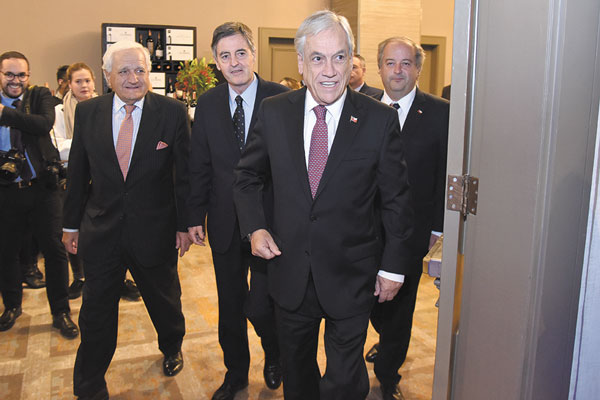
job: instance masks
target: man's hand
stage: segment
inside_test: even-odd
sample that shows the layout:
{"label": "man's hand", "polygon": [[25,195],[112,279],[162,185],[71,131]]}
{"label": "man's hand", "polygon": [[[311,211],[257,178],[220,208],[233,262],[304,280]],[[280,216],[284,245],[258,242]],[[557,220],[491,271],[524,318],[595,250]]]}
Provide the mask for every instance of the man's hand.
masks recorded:
{"label": "man's hand", "polygon": [[403,283],[390,280],[383,277],[378,274],[375,285],[375,290],[374,295],[379,297],[378,302],[381,303],[392,300],[396,295],[400,289],[402,287]]}
{"label": "man's hand", "polygon": [[254,255],[268,260],[280,255],[282,254],[278,247],[275,243],[271,235],[267,230],[263,229],[258,229],[251,234],[251,244],[252,254]]}
{"label": "man's hand", "polygon": [[204,228],[200,225],[201,226],[196,226],[188,227],[188,232],[189,238],[194,244],[202,246],[205,246],[204,239],[205,241],[205,235],[203,229]]}
{"label": "man's hand", "polygon": [[70,253],[75,254],[77,254],[78,244],[78,239],[79,233],[78,231],[76,232],[63,232],[62,241],[64,245],[66,250]]}
{"label": "man's hand", "polygon": [[182,257],[188,250],[191,245],[191,241],[188,233],[186,232],[176,232],[176,248],[180,250],[179,256]]}

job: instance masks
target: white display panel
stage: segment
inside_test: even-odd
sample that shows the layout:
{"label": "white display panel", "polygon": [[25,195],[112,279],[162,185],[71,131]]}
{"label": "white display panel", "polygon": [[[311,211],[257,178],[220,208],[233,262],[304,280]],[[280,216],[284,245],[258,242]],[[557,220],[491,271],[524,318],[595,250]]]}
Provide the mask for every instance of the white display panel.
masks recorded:
{"label": "white display panel", "polygon": [[194,31],[189,29],[166,29],[166,37],[165,39],[167,44],[173,44],[194,45]]}
{"label": "white display panel", "polygon": [[122,27],[106,26],[106,38],[107,42],[113,43],[117,42],[121,40],[126,40],[135,41],[135,27]]}
{"label": "white display panel", "polygon": [[194,50],[193,46],[185,46],[171,45],[167,45],[166,54],[166,60],[180,60],[184,61],[193,59]]}
{"label": "white display panel", "polygon": [[150,72],[149,75],[150,82],[153,88],[165,88],[165,73],[159,72]]}

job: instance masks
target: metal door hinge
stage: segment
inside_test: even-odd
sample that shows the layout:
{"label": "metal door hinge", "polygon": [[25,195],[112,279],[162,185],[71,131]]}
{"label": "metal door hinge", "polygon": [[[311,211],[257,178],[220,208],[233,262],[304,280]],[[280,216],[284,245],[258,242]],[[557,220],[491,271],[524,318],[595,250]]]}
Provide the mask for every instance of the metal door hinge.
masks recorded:
{"label": "metal door hinge", "polygon": [[469,175],[448,175],[447,192],[447,209],[460,212],[465,219],[468,214],[476,215],[477,211],[478,186],[479,180],[477,177],[473,177]]}

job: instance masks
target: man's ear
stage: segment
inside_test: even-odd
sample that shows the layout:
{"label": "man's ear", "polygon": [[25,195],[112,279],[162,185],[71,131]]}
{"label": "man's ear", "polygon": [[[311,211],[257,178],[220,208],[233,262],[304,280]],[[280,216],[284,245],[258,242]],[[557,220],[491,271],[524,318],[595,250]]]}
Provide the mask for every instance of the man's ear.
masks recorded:
{"label": "man's ear", "polygon": [[110,83],[109,76],[109,72],[107,72],[107,71],[103,69],[102,72],[108,87],[112,89]]}
{"label": "man's ear", "polygon": [[300,75],[303,75],[303,56],[299,53],[297,53],[298,61],[298,70]]}

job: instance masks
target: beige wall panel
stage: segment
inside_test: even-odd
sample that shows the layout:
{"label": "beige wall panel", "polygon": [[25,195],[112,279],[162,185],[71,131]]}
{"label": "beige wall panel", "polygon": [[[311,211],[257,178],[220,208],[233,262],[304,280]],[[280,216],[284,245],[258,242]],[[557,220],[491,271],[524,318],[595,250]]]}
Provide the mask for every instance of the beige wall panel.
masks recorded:
{"label": "beige wall panel", "polygon": [[245,23],[254,31],[256,41],[259,27],[297,28],[305,17],[318,10],[329,6],[329,0],[312,0],[294,1],[266,0],[244,1],[236,0],[214,2],[190,0],[181,0],[174,2],[150,0],[123,1],[119,0],[106,0],[99,2],[74,2],[65,0],[24,2],[23,8],[13,17],[3,18],[0,40],[0,52],[11,50],[21,51],[29,58],[31,65],[31,83],[42,84],[47,81],[52,88],[56,87],[55,71],[58,65],[82,61],[88,63],[93,69],[96,75],[96,86],[100,88],[101,46],[101,22],[118,23],[184,25],[197,27],[198,56],[211,58],[210,47],[212,32],[217,25],[226,21],[239,20]]}
{"label": "beige wall panel", "polygon": [[423,14],[421,29],[421,35],[426,36],[441,36],[446,37],[446,45],[444,73],[444,86],[450,84],[451,78],[452,61],[453,35],[454,7],[454,0],[421,0],[422,4]]}
{"label": "beige wall panel", "polygon": [[418,41],[421,34],[421,0],[360,0],[359,22],[360,30],[359,47],[360,53],[365,57],[367,64],[366,81],[369,85],[383,88],[377,66],[377,47],[380,42],[391,36],[408,36]]}
{"label": "beige wall panel", "polygon": [[358,38],[360,33],[358,23],[359,0],[331,0],[331,4],[330,9],[344,16],[348,19],[356,41]]}

